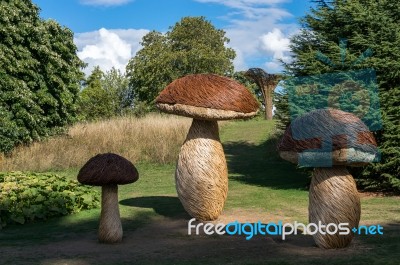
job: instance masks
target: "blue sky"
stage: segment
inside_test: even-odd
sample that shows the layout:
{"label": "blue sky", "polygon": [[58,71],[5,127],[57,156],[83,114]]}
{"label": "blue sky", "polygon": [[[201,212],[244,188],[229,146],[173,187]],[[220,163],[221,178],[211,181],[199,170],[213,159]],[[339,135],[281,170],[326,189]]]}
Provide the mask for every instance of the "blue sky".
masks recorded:
{"label": "blue sky", "polygon": [[288,38],[299,29],[298,19],[308,12],[311,4],[306,0],[147,0],[33,0],[41,9],[41,17],[55,19],[62,25],[66,26],[75,32],[75,42],[78,48],[78,56],[90,65],[84,72],[89,73],[95,65],[99,65],[105,71],[113,67],[123,71],[128,61],[140,48],[141,37],[151,30],[165,32],[184,16],[204,16],[218,28],[224,29],[231,41],[228,45],[236,50],[237,56],[234,62],[235,70],[244,70],[251,67],[260,67],[271,73],[282,71],[278,59],[289,60]]}

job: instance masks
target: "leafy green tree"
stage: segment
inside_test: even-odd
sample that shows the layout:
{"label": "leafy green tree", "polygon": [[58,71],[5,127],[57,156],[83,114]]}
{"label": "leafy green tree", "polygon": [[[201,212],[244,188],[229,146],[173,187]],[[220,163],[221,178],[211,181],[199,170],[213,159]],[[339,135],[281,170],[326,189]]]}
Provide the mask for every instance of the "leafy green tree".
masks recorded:
{"label": "leafy green tree", "polygon": [[230,75],[228,75],[228,77],[233,79],[247,87],[251,93],[253,93],[258,101],[259,101],[260,105],[263,104],[263,97],[262,92],[257,85],[253,80],[246,77],[246,72],[244,71],[237,71]]}
{"label": "leafy green tree", "polygon": [[60,130],[66,125],[74,121],[77,96],[79,91],[79,83],[83,76],[81,69],[85,64],[76,56],[77,49],[73,42],[73,33],[67,28],[61,26],[53,20],[43,20],[39,18],[39,8],[28,0],[6,0],[0,2],[0,111],[1,115],[0,142],[0,152],[9,152],[15,145],[26,143],[43,138]]}
{"label": "leafy green tree", "polygon": [[128,81],[124,74],[114,68],[104,74],[101,70],[99,66],[96,66],[83,85],[83,88],[80,94],[79,107],[79,112],[81,120],[91,121],[92,120],[108,118],[128,112],[131,107],[132,97],[128,85]]}
{"label": "leafy green tree", "polygon": [[184,17],[181,21],[175,24],[167,34],[167,39],[170,43],[171,49],[174,54],[174,68],[176,68],[180,76],[196,73],[213,73],[222,75],[231,73],[233,69],[232,61],[236,55],[233,49],[225,47],[225,43],[229,43],[229,39],[225,36],[225,32],[221,29],[217,29],[208,21],[203,17]]}
{"label": "leafy green tree", "polygon": [[213,73],[223,75],[233,74],[233,60],[235,56],[234,50],[225,46],[229,41],[223,30],[217,29],[208,21],[203,17],[186,17],[177,23],[165,34],[159,32],[153,31],[144,36],[141,44],[143,47],[130,61],[127,67],[127,74],[134,97],[137,102],[143,102],[147,104],[151,104],[159,92],[174,79],[190,74],[201,73]]}
{"label": "leafy green tree", "polygon": [[[326,1],[320,0],[310,13],[302,19],[303,28],[300,33],[291,39],[291,48],[293,59],[291,63],[285,64],[286,74],[290,76],[303,76],[372,68],[376,71],[379,89],[380,103],[383,119],[383,129],[377,132],[376,136],[381,153],[381,162],[364,168],[359,180],[359,183],[368,188],[381,189],[391,189],[400,190],[400,182],[399,178],[400,166],[400,106],[398,102],[400,95],[400,25],[399,21],[400,15],[400,6],[396,1],[384,0],[379,1],[373,0],[358,0],[350,1],[340,0]],[[288,104],[281,102],[277,109],[283,114],[288,115]],[[340,39],[347,39],[346,55],[340,44]],[[373,51],[367,55],[365,51]],[[321,53],[327,57],[320,57]]]}
{"label": "leafy green tree", "polygon": [[171,74],[172,76],[172,54],[167,50],[168,48],[166,37],[158,32],[152,31],[144,36],[141,43],[143,47],[129,62],[127,66],[127,74],[130,86],[134,95],[135,100],[141,102],[146,102],[150,103],[157,95],[161,88],[166,86],[172,79]]}
{"label": "leafy green tree", "polygon": [[129,88],[129,81],[126,77],[121,71],[116,69],[113,67],[111,70],[107,71],[104,75],[101,83],[104,90],[108,92],[111,96],[112,104],[114,111],[115,115],[122,115],[131,111],[132,107],[133,97],[132,93]]}
{"label": "leafy green tree", "polygon": [[111,94],[102,87],[102,79],[104,78],[104,74],[101,70],[99,66],[96,66],[85,82],[84,87],[80,94],[79,111],[80,115],[82,116],[81,119],[89,121],[101,118],[108,118],[114,116],[114,111],[112,103],[112,98]]}
{"label": "leafy green tree", "polygon": [[[0,106],[0,141],[1,151],[7,153],[11,151],[13,149],[17,139],[20,132],[18,132],[19,129],[15,122],[11,120],[11,113],[5,110],[4,107]],[[0,155],[0,161],[1,159],[1,153]]]}
{"label": "leafy green tree", "polygon": [[282,90],[274,92],[274,105],[276,108],[274,115],[277,121],[276,124],[277,128],[281,131],[284,131],[289,123],[290,123],[289,106],[289,99],[288,94],[283,88]]}

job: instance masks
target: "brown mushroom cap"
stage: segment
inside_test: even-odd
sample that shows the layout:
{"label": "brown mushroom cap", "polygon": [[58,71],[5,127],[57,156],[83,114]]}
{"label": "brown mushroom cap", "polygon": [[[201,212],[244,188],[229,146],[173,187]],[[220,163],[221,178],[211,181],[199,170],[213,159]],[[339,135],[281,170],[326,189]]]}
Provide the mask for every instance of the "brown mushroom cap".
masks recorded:
{"label": "brown mushroom cap", "polygon": [[192,74],[175,80],[170,84],[160,93],[155,102],[158,109],[164,112],[188,117],[206,120],[224,120],[246,118],[254,117],[258,113],[259,106],[258,102],[245,86],[232,79],[214,74]]}
{"label": "brown mushroom cap", "polygon": [[300,155],[309,162],[309,165],[301,165],[304,166],[317,167],[320,160],[331,157],[333,166],[334,165],[362,166],[376,160],[378,154],[377,145],[374,137],[365,124],[356,116],[350,113],[335,109],[317,109],[295,119],[286,130],[278,146],[279,153],[282,158],[296,164],[301,163],[299,160]]}
{"label": "brown mushroom cap", "polygon": [[80,170],[77,177],[78,181],[83,184],[97,186],[101,186],[114,184],[121,185],[131,183],[137,181],[139,177],[138,172],[134,165],[128,160],[116,154],[110,153],[103,154],[99,154],[89,159],[86,163]]}

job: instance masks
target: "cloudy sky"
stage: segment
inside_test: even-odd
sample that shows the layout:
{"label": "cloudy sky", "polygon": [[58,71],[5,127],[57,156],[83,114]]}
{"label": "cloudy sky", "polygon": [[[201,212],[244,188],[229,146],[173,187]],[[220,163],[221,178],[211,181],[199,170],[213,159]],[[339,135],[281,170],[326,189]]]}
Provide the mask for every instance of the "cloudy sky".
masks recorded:
{"label": "cloudy sky", "polygon": [[41,16],[46,19],[51,18],[68,27],[75,32],[75,42],[79,50],[78,56],[90,65],[84,70],[88,74],[94,66],[98,65],[105,71],[113,67],[123,71],[130,58],[140,49],[140,42],[142,37],[151,30],[165,32],[184,16],[204,16],[218,28],[224,29],[230,41],[229,46],[235,49],[237,56],[234,62],[235,70],[243,70],[253,67],[260,67],[271,73],[275,73],[282,70],[279,59],[288,60],[289,50],[288,52],[289,37],[295,33],[299,27],[298,21],[310,8],[310,1],[306,0],[56,0],[33,0],[41,9]]}

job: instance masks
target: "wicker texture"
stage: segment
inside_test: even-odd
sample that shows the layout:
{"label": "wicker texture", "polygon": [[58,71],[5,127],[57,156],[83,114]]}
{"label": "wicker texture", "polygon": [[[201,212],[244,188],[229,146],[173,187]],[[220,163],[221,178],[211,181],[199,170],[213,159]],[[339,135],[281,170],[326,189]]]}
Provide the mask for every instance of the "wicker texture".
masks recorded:
{"label": "wicker texture", "polygon": [[[309,222],[318,224],[319,220],[324,225],[331,223],[337,224],[342,223],[349,223],[349,228],[358,227],[361,212],[359,195],[353,178],[344,166],[336,166],[332,168],[315,168],[312,177],[309,195]],[[353,234],[351,230],[349,235],[339,235],[339,233],[331,235],[318,233],[313,236],[316,243],[319,247],[327,249],[347,247],[351,242],[353,238]]]}
{"label": "wicker texture", "polygon": [[[174,105],[179,104],[187,108],[186,106],[199,107],[202,112],[203,118],[208,119],[213,119],[213,111],[208,112],[211,116],[207,116],[203,109],[219,110],[223,113],[223,111],[231,111],[226,114],[219,115],[226,119],[233,119],[232,112],[243,113],[252,113],[256,114],[259,108],[259,104],[252,94],[248,90],[248,89],[233,79],[212,74],[193,74],[175,80],[164,89],[155,100],[156,106],[169,113],[187,116],[195,118],[200,117],[195,115],[190,111],[182,111],[182,108],[177,108],[176,112],[172,111],[175,109],[168,109],[162,104]],[[238,118],[243,118],[239,116]]]}
{"label": "wicker texture", "polygon": [[100,220],[99,225],[98,238],[99,242],[104,243],[118,243],[122,241],[123,233],[119,210],[118,199],[118,185],[106,185],[102,187],[102,198],[101,200],[102,204]]}
{"label": "wicker texture", "polygon": [[258,102],[245,86],[232,79],[214,74],[193,74],[175,80],[164,89],[155,100],[156,106],[163,112],[195,118],[179,154],[175,176],[178,196],[186,211],[193,217],[199,220],[213,220],[217,219],[223,208],[227,195],[228,188],[227,167],[224,152],[219,137],[217,120],[222,120],[250,118],[257,114],[259,107]]}
{"label": "wicker texture", "polygon": [[222,211],[227,196],[228,186],[228,177],[226,161],[223,149],[219,139],[218,126],[217,122],[213,121],[206,121],[194,119],[186,139],[181,149],[178,160],[175,177],[178,196],[184,208],[190,215],[198,220],[208,221],[217,219]]}
{"label": "wicker texture", "polygon": [[[355,115],[334,109],[318,109],[310,112],[295,119],[287,129],[282,139],[278,145],[280,156],[284,159],[297,164],[302,156],[301,166],[312,166],[316,167],[313,172],[309,194],[309,221],[316,224],[320,222],[324,225],[331,223],[337,224],[342,223],[349,223],[349,228],[358,227],[361,212],[359,196],[354,179],[344,166],[361,166],[374,161],[378,152],[375,138],[366,125]],[[341,235],[337,233],[332,235],[319,233],[313,235],[316,243],[319,247],[328,249],[346,247],[351,243],[353,236],[352,232],[348,235]],[[328,166],[320,162],[325,157],[332,161]]]}
{"label": "wicker texture", "polygon": [[80,170],[77,177],[78,181],[83,184],[97,186],[102,186],[102,205],[99,228],[98,235],[99,242],[104,243],[117,243],[122,241],[123,232],[120,217],[118,199],[118,185],[132,183],[138,180],[139,176],[138,172],[134,165],[128,160],[121,156],[111,153],[107,153],[103,154],[99,154],[91,158]]}
{"label": "wicker texture", "polygon": [[95,156],[88,160],[85,164],[80,170],[78,174],[77,178],[80,183],[88,185],[101,186],[105,185],[116,184],[120,185],[132,183],[138,180],[139,177],[138,172],[134,165],[128,160],[123,157],[116,154],[110,153],[106,153],[104,154],[99,154]]}
{"label": "wicker texture", "polygon": [[[358,150],[353,148],[337,150],[330,152],[325,152],[317,151],[319,152],[312,151],[305,151],[301,152],[302,159],[308,161],[314,161],[316,162],[311,162],[309,167],[312,167],[312,165],[318,165],[318,160],[322,157],[331,157],[332,161],[332,165],[344,165],[352,167],[360,167],[372,162],[376,159],[375,154]],[[300,157],[300,153],[296,152],[286,151],[280,151],[279,153],[281,158],[295,164],[299,164]],[[301,165],[305,167],[307,165]]]}
{"label": "wicker texture", "polygon": [[286,130],[283,137],[278,145],[278,149],[282,158],[293,163],[298,163],[300,154],[315,160],[332,155],[332,165],[362,166],[374,161],[375,157],[378,153],[376,141],[373,135],[365,124],[355,115],[335,109],[317,109],[295,119]]}
{"label": "wicker texture", "polygon": [[246,71],[244,75],[248,78],[252,80],[256,83],[262,94],[264,100],[265,106],[265,118],[268,120],[272,120],[273,116],[273,92],[279,82],[282,78],[282,75],[270,74],[266,73],[263,69],[259,68],[251,68]]}
{"label": "wicker texture", "polygon": [[239,119],[243,119],[250,118],[254,116],[258,113],[258,110],[254,112],[245,113],[226,110],[220,110],[201,107],[196,107],[187,105],[177,104],[172,105],[168,104],[159,103],[155,106],[160,110],[167,113],[198,119],[205,120],[224,120]]}

